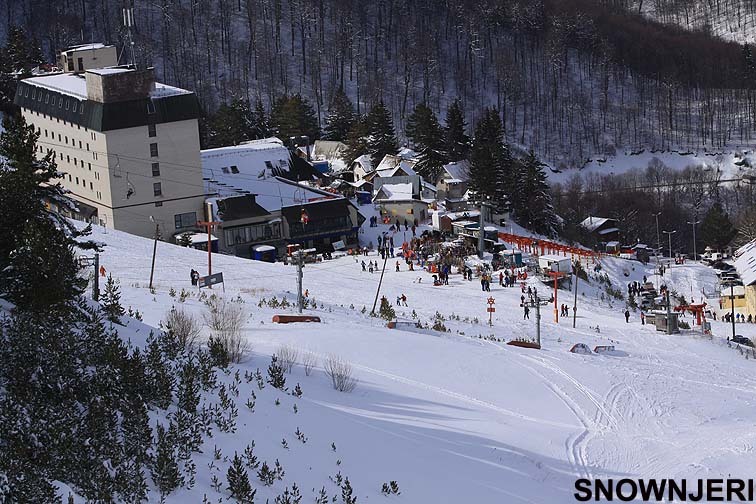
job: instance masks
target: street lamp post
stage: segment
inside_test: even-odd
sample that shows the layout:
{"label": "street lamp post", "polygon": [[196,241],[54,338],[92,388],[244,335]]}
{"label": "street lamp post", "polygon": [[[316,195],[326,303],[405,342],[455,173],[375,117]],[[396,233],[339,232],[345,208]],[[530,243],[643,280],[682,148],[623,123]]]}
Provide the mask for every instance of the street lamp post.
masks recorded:
{"label": "street lamp post", "polygon": [[659,217],[662,213],[661,211],[653,214],[655,218],[656,223],[657,245],[655,256],[656,257],[657,275],[655,275],[657,280],[656,283],[656,288],[658,292],[659,286],[659,277],[658,273],[660,264],[659,255],[661,252],[660,229],[659,226]]}
{"label": "street lamp post", "polygon": [[672,251],[671,236],[678,231],[675,230],[671,231],[665,231],[667,230],[661,232],[668,235],[669,241],[669,253],[670,261],[672,258]]}
{"label": "street lamp post", "polygon": [[693,248],[694,256],[693,258],[694,262],[697,258],[696,239],[696,225],[700,223],[701,221],[696,220],[693,222],[688,222],[686,223],[693,226]]}

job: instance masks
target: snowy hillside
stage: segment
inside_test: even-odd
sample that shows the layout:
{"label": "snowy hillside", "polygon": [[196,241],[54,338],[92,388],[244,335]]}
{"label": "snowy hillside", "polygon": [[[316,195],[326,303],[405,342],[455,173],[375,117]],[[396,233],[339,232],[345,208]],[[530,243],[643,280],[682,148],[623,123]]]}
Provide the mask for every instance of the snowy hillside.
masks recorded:
{"label": "snowy hillside", "polygon": [[[295,268],[214,254],[213,269],[225,273],[225,298],[241,298],[247,321],[243,331],[253,350],[246,362],[232,368],[224,380],[238,409],[237,432],[215,433],[194,458],[197,468],[196,487],[169,495],[169,503],[227,498],[225,475],[235,450],[240,453],[254,440],[254,455],[271,465],[278,459],[286,474],[267,488],[249,471],[257,502],[273,499],[295,483],[310,503],[324,486],[328,495],[342,495],[334,481],[337,473],[349,478],[360,503],[380,498],[382,484],[395,479],[402,494],[390,498],[402,502],[572,502],[576,477],[717,477],[740,474],[756,465],[753,403],[756,398],[756,364],[722,341],[729,328],[715,322],[713,340],[692,331],[670,337],[641,324],[635,312],[627,325],[622,314],[624,303],[611,298],[598,282],[580,283],[576,329],[569,319],[554,323],[550,307],[542,308],[542,351],[505,346],[506,339],[535,337],[534,312],[524,321],[519,289],[493,286],[491,293],[481,292],[479,283],[452,274],[449,286],[434,287],[429,273],[399,271],[390,259],[381,291],[392,301],[405,293],[408,307],[395,307],[399,318],[446,326],[448,333],[427,328],[408,331],[385,328],[385,321],[368,317],[380,275],[362,272],[358,259],[347,257],[305,266],[304,281],[311,304],[307,312],[322,317],[322,324],[272,325],[271,316],[293,310],[268,307],[270,299],[294,301]],[[162,243],[158,244],[154,295],[147,288],[153,242],[114,231],[95,229],[94,238],[106,244],[100,263],[121,283],[123,305],[141,310],[145,323],[155,327],[173,304],[200,315],[205,309],[188,279],[191,267],[205,272],[206,253]],[[246,379],[259,368],[264,376],[270,357],[283,344],[318,355],[320,364],[309,377],[299,364],[285,377],[290,391],[298,382],[304,394],[300,399]],[[687,297],[701,297],[697,293],[712,277],[709,269],[694,265],[673,267],[664,281]],[[322,370],[325,355],[336,354],[352,363],[359,383],[351,394],[334,391]],[[602,270],[618,290],[647,274],[638,262],[604,260]],[[567,352],[577,342],[617,347],[613,354],[578,355]],[[137,340],[148,330],[133,320],[124,334]],[[489,328],[485,310],[487,296],[495,297],[497,310]],[[572,304],[572,295],[560,290],[558,301]],[[244,404],[255,393],[254,413]],[[190,294],[183,304],[178,299],[183,288]],[[531,286],[548,291],[546,286],[529,279]],[[306,444],[296,438],[297,429],[306,437]],[[213,488],[214,473],[223,484]],[[224,295],[219,285],[213,293]]]}
{"label": "snowy hillside", "polygon": [[738,179],[744,176],[751,177],[756,176],[756,157],[752,149],[713,153],[709,152],[655,152],[645,149],[640,152],[620,152],[613,156],[595,157],[587,162],[580,170],[564,170],[556,172],[552,170],[549,174],[549,179],[553,182],[565,182],[576,173],[586,176],[591,174],[606,175],[618,175],[634,169],[643,171],[652,163],[660,162],[671,169],[679,171],[687,167],[698,167],[720,173],[722,179]]}

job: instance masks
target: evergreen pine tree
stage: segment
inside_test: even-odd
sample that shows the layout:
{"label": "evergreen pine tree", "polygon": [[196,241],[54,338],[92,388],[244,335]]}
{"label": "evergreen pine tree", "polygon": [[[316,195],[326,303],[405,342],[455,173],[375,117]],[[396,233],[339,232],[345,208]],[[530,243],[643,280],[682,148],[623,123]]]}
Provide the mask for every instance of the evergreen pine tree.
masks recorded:
{"label": "evergreen pine tree", "polygon": [[252,490],[248,475],[241,458],[235,452],[233,460],[227,471],[227,488],[231,494],[231,497],[242,503],[252,503],[256,492]]}
{"label": "evergreen pine tree", "polygon": [[344,481],[342,487],[342,500],[343,504],[357,504],[357,497],[353,495],[353,490],[350,482],[348,476]]}
{"label": "evergreen pine tree", "polygon": [[445,126],[447,158],[451,161],[457,161],[467,159],[470,149],[470,139],[466,133],[466,125],[460,99],[455,99],[448,109],[446,117],[446,128]]}
{"label": "evergreen pine tree", "polygon": [[544,165],[531,150],[528,155],[517,163],[519,169],[516,179],[516,187],[515,194],[519,196],[515,198],[513,207],[518,223],[535,232],[549,236],[554,236],[561,226],[553,208],[551,192],[544,169]]}
{"label": "evergreen pine tree", "polygon": [[343,156],[343,161],[347,163],[351,163],[356,159],[361,156],[369,153],[369,143],[368,141],[369,131],[366,117],[357,117],[354,121],[347,135],[346,142],[347,148]]}
{"label": "evergreen pine tree", "polygon": [[324,139],[329,140],[346,141],[355,121],[355,113],[353,105],[346,94],[343,89],[339,88],[332,99],[325,121],[324,135]]}
{"label": "evergreen pine tree", "polygon": [[237,145],[251,138],[253,118],[249,106],[248,102],[241,100],[235,100],[228,105],[223,104],[213,116],[208,125],[208,139],[211,147],[217,147]]}
{"label": "evergreen pine tree", "polygon": [[367,144],[373,167],[378,165],[385,155],[390,154],[395,154],[399,150],[392,118],[390,113],[382,100],[371,109],[366,118],[366,122],[368,134]]}
{"label": "evergreen pine tree", "polygon": [[37,141],[39,135],[33,126],[27,126],[23,117],[13,120],[5,120],[4,125],[5,130],[0,137],[0,208],[4,215],[13,216],[4,222],[5,239],[0,240],[0,295],[22,308],[47,311],[78,296],[86,286],[86,279],[78,278],[74,249],[95,249],[95,243],[79,239],[88,233],[90,228],[78,231],[72,223],[56,212],[54,208],[68,208],[73,204],[56,179],[62,176],[57,170],[53,150],[38,158]]}
{"label": "evergreen pine tree", "polygon": [[175,454],[173,443],[163,426],[159,424],[157,426],[157,436],[155,452],[155,460],[152,469],[152,478],[155,485],[159,491],[162,498],[169,494],[181,485],[181,476]]}
{"label": "evergreen pine tree", "polygon": [[470,155],[470,180],[469,187],[474,203],[489,201],[499,206],[504,204],[502,198],[512,193],[506,187],[511,184],[512,176],[508,150],[503,142],[503,132],[498,113],[495,109],[486,109],[476,127]]}
{"label": "evergreen pine tree", "polygon": [[382,296],[379,311],[380,317],[388,321],[392,321],[396,318],[396,314],[394,309],[391,304],[385,296]]}
{"label": "evergreen pine tree", "polygon": [[271,134],[268,115],[266,113],[262,100],[258,98],[255,103],[252,113],[252,122],[250,126],[250,137],[253,139],[261,139],[270,137]]}
{"label": "evergreen pine tree", "polygon": [[270,116],[270,122],[275,135],[286,142],[292,137],[304,136],[308,136],[310,143],[320,138],[320,129],[318,123],[318,119],[310,102],[299,94],[291,96],[283,95],[275,101]]}
{"label": "evergreen pine tree", "polygon": [[31,60],[30,49],[31,45],[24,29],[18,26],[14,26],[9,29],[6,48],[7,55],[9,59],[11,70],[16,73],[22,78],[31,76],[31,71],[33,64]]}
{"label": "evergreen pine tree", "polygon": [[408,119],[406,133],[412,142],[414,148],[419,150],[418,162],[413,169],[426,180],[435,183],[447,159],[444,150],[444,134],[433,111],[426,104],[418,104]]}
{"label": "evergreen pine tree", "polygon": [[117,281],[113,280],[112,275],[109,274],[107,278],[103,293],[100,298],[100,302],[107,319],[112,323],[121,324],[120,318],[126,313],[120,302],[120,288],[118,285]]}
{"label": "evergreen pine tree", "polygon": [[278,357],[274,354],[271,359],[271,362],[267,370],[268,374],[268,383],[277,389],[284,390],[285,386],[285,382],[284,371],[282,367],[278,362]]}
{"label": "evergreen pine tree", "polygon": [[737,234],[737,230],[733,225],[728,215],[724,210],[719,202],[715,202],[705,215],[701,223],[700,232],[701,241],[706,245],[716,249],[723,249],[728,246]]}

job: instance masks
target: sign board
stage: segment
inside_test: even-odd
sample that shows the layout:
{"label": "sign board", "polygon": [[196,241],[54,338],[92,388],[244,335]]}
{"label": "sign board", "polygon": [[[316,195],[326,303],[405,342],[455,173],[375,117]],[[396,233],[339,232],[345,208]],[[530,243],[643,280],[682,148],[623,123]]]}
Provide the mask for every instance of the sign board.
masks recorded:
{"label": "sign board", "polygon": [[345,248],[345,244],[343,240],[341,240],[334,242],[332,245],[334,250],[341,250]]}
{"label": "sign board", "polygon": [[204,276],[199,278],[199,288],[212,286],[216,284],[223,283],[223,276],[222,272],[211,274],[212,275]]}

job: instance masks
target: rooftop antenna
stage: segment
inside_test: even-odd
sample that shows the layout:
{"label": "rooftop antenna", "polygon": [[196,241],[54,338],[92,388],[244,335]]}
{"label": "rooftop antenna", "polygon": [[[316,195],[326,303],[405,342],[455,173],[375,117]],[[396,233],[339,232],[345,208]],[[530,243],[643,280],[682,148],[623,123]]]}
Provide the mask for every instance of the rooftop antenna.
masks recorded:
{"label": "rooftop antenna", "polygon": [[128,44],[130,48],[131,62],[131,67],[136,68],[135,60],[134,45],[132,34],[132,28],[134,23],[133,8],[133,0],[125,0],[125,6],[122,10],[123,16],[123,23],[127,30],[127,34]]}

